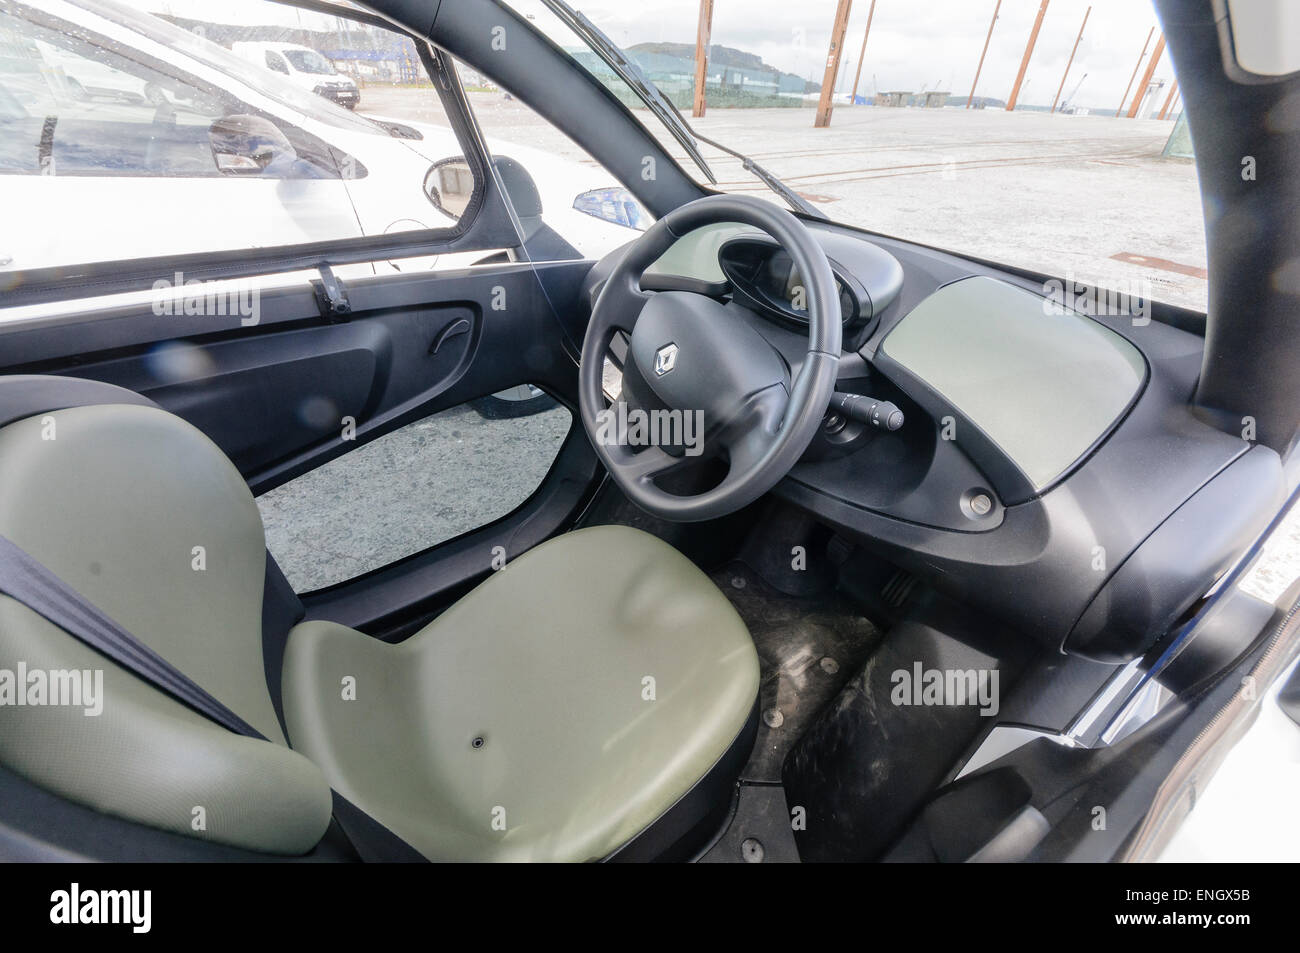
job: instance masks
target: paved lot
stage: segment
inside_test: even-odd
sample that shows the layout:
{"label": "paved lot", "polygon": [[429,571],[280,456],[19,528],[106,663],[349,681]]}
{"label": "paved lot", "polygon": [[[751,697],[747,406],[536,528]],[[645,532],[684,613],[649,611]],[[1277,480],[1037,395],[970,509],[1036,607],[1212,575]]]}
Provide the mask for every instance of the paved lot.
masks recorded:
{"label": "paved lot", "polygon": [[[1206,297],[1204,230],[1194,164],[1190,160],[1161,158],[1172,122],[998,110],[927,109],[839,106],[827,129],[814,129],[812,109],[715,109],[693,123],[699,132],[741,151],[771,170],[834,219],[887,234],[1047,272],[1132,290],[1130,282],[1147,279],[1152,298],[1204,310]],[[487,135],[591,163],[589,156],[525,106],[501,93],[470,93],[471,102]],[[425,90],[367,89],[361,111],[428,122],[443,122],[441,110]],[[706,146],[702,150],[725,191],[767,191],[726,154]],[[697,171],[674,142],[671,150],[690,171]],[[1132,256],[1158,261],[1156,265],[1133,264]]]}
{"label": "paved lot", "polygon": [[385,565],[502,517],[524,502],[542,481],[569,429],[571,416],[563,407],[515,420],[487,420],[468,407],[445,411],[358,448],[258,498],[269,548],[297,593],[319,589]]}

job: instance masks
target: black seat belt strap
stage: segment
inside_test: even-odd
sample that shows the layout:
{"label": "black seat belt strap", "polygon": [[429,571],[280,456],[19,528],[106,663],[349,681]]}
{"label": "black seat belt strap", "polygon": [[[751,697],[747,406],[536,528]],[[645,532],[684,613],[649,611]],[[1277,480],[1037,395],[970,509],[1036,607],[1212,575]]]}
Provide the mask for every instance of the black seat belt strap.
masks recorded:
{"label": "black seat belt strap", "polygon": [[102,612],[51,571],[6,537],[0,535],[0,592],[13,598],[98,652],[200,714],[238,734],[263,740],[268,739],[200,686]]}
{"label": "black seat belt strap", "polygon": [[[8,538],[0,535],[0,594],[11,597],[131,673],[205,717],[239,735],[264,740],[268,739],[208,692],[93,605],[59,577]],[[421,861],[425,859],[402,839],[337,793],[332,791],[334,818],[363,861]]]}

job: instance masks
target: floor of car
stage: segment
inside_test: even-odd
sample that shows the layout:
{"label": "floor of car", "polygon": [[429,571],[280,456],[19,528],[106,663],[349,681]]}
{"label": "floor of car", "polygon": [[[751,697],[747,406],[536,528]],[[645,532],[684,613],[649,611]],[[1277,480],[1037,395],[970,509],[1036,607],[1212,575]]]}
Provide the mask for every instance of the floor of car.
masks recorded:
{"label": "floor of car", "polygon": [[704,863],[796,863],[800,860],[791,824],[791,817],[782,786],[775,784],[741,783],[736,810],[722,836],[698,860]]}
{"label": "floor of car", "polygon": [[773,588],[745,563],[736,559],[712,574],[713,581],[732,603],[748,627],[758,653],[761,668],[760,721],[755,749],[741,776],[747,782],[780,783],[784,758],[823,706],[832,700],[866,661],[881,639],[881,632],[843,596],[836,592],[812,597],[790,596]]}

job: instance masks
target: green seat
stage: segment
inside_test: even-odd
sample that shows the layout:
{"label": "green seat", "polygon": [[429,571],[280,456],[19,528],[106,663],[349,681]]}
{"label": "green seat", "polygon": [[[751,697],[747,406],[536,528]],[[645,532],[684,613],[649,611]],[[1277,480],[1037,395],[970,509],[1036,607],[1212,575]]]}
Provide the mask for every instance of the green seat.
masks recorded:
{"label": "green seat", "polygon": [[290,633],[284,668],[285,717],[293,745],[320,766],[333,786],[427,856],[450,860],[593,860],[614,851],[653,822],[720,759],[744,727],[758,691],[758,666],[752,641],[737,614],[702,572],[664,542],[637,530],[612,525],[576,531],[539,546],[491,577],[426,628],[400,644],[390,645],[327,621],[302,623]]}
{"label": "green seat", "polygon": [[329,826],[331,786],[431,860],[586,860],[607,857],[651,828],[743,743],[758,690],[758,658],[742,621],[704,574],[659,539],[626,527],[594,527],[558,537],[515,559],[412,637],[392,645],[324,620],[300,622],[288,633],[280,684],[287,737],[280,730],[266,672],[279,670],[263,653],[268,557],[256,505],[240,475],[215,445],[190,425],[156,407],[111,403],[44,411],[0,428],[0,534],[6,535],[264,734],[269,741],[236,736],[199,716],[8,597],[0,596],[0,669],[103,671],[102,712],[69,707],[7,707],[0,718],[0,766],[70,801],[130,822],[248,850],[287,855],[311,852]]}

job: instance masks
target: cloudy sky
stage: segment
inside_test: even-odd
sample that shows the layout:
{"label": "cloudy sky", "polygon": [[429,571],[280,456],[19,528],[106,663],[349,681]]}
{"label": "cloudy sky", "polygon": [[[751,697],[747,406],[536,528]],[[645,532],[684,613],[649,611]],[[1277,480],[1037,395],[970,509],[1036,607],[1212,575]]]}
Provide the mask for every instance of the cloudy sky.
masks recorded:
{"label": "cloudy sky", "polygon": [[[877,0],[859,91],[941,89],[964,95],[969,92],[996,0]],[[1050,0],[1021,95],[1022,104],[1051,105],[1086,9],[1092,9],[1063,94],[1064,98],[1087,73],[1076,104],[1101,109],[1118,107],[1148,32],[1158,21],[1149,0]],[[712,42],[759,54],[769,65],[821,82],[837,0],[714,0]],[[623,47],[646,41],[694,42],[700,0],[568,0]],[[977,93],[1002,99],[1008,97],[1040,0],[1003,0]],[[216,9],[231,17],[265,18],[269,12],[285,22],[315,26],[323,18],[258,0],[182,0],[130,0],[136,4],[181,15],[211,16]],[[846,93],[852,86],[871,0],[853,0],[839,88]],[[537,0],[504,0],[567,47],[578,43]],[[1157,68],[1155,79],[1173,80],[1167,53]]]}
{"label": "cloudy sky", "polygon": [[[877,0],[862,75],[861,91],[872,92],[872,76],[880,90],[942,89],[968,94],[996,0]],[[1117,108],[1149,30],[1158,21],[1148,0],[1050,0],[1021,96],[1021,103],[1051,105],[1086,9],[1092,8],[1063,97],[1088,73],[1078,96],[1078,105]],[[712,41],[759,54],[771,65],[821,81],[837,0],[715,0]],[[644,41],[694,42],[699,0],[570,0],[618,43],[625,46]],[[977,93],[1005,99],[1009,94],[1040,0],[1003,0]],[[854,0],[846,39],[843,90],[852,86],[871,0]],[[1173,79],[1167,53],[1157,68],[1156,78]]]}

